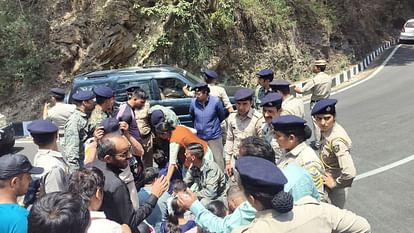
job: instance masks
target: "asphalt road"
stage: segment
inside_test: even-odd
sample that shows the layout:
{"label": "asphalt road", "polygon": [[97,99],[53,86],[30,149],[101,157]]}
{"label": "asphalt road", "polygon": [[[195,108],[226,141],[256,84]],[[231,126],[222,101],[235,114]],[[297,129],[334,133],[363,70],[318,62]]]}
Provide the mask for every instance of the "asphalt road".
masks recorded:
{"label": "asphalt road", "polygon": [[[412,88],[414,87],[414,45],[402,45],[381,71],[371,79],[356,86],[332,96],[338,100],[337,109],[337,120],[347,131],[353,141],[352,154],[358,173],[362,174],[387,165],[410,156],[414,154],[414,101]],[[414,184],[413,180],[414,174],[414,159],[409,162],[375,175],[356,180],[350,191],[346,208],[368,219],[372,227],[372,232],[379,233],[405,233],[414,232],[412,225],[414,221]]]}
{"label": "asphalt road", "polygon": [[[412,135],[414,131],[414,101],[412,88],[414,87],[414,45],[402,45],[383,69],[371,79],[347,90],[331,96],[338,99],[337,110],[337,120],[347,131],[353,142],[352,155],[359,174],[363,174],[408,157],[414,154],[414,140]],[[405,233],[414,232],[411,225],[414,221],[414,201],[410,198],[414,198],[414,159],[408,162],[380,173],[356,180],[350,192],[346,208],[368,219],[372,227],[372,232],[379,233]],[[32,159],[36,150],[35,146],[30,143],[17,142],[15,151],[19,151],[27,155]]]}

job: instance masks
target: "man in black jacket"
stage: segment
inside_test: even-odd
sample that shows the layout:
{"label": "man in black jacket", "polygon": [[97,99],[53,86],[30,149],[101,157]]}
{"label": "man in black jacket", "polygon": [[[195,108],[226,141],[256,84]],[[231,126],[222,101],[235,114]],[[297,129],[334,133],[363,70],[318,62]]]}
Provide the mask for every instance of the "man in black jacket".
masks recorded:
{"label": "man in black jacket", "polygon": [[140,207],[134,211],[127,186],[118,176],[122,171],[121,169],[127,168],[129,165],[129,159],[132,157],[131,152],[131,146],[126,138],[121,135],[111,133],[106,135],[98,142],[97,151],[98,160],[94,161],[91,165],[98,168],[104,173],[105,179],[103,204],[101,208],[104,212],[108,219],[115,221],[121,224],[125,224],[129,225],[133,233],[139,233],[138,227],[143,220],[149,216],[156,205],[158,198],[168,189],[168,181],[163,177],[158,178],[155,182],[152,189],[152,193],[147,200],[140,200]]}

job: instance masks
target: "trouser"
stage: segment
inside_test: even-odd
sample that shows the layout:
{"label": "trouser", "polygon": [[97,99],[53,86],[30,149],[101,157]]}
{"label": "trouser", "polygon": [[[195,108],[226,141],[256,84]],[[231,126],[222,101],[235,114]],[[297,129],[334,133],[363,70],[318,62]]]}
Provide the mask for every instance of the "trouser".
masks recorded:
{"label": "trouser", "polygon": [[331,204],[336,206],[339,208],[343,209],[344,207],[348,191],[348,188],[335,188],[331,190],[329,188],[328,190],[328,194]]}
{"label": "trouser", "polygon": [[[317,126],[315,118],[312,116],[311,115],[313,126],[313,131],[314,139],[316,142],[320,142],[321,138],[321,132],[319,127]],[[314,106],[318,101],[315,101],[311,100],[310,104],[310,108],[311,112]]]}
{"label": "trouser", "polygon": [[224,159],[223,154],[223,149],[222,138],[221,136],[217,138],[212,140],[207,141],[209,146],[212,151],[214,160],[221,170],[224,171],[225,167]]}
{"label": "trouser", "polygon": [[149,167],[153,167],[153,137],[151,133],[149,133],[149,134],[141,138],[140,142],[142,145],[144,152],[144,154],[142,158],[143,163],[145,168]]}

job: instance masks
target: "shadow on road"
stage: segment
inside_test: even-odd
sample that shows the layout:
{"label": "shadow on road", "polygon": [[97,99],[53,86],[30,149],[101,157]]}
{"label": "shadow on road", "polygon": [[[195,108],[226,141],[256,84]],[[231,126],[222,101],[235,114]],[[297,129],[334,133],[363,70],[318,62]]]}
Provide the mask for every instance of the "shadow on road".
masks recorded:
{"label": "shadow on road", "polygon": [[414,42],[408,42],[410,43],[402,44],[401,46],[394,55],[388,62],[386,65],[387,66],[404,66],[414,63]]}

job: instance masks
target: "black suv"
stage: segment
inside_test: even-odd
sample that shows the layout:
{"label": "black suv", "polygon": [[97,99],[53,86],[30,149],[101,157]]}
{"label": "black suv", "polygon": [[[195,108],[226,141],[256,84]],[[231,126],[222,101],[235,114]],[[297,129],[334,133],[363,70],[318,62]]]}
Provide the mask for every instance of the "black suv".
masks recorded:
{"label": "black suv", "polygon": [[[72,103],[72,94],[82,90],[90,90],[94,87],[101,86],[107,86],[112,88],[115,92],[117,104],[127,101],[126,88],[131,84],[139,86],[148,93],[150,105],[161,105],[169,107],[174,111],[180,119],[181,123],[192,127],[191,119],[188,110],[192,98],[184,95],[182,88],[187,85],[191,87],[198,83],[203,82],[201,78],[190,73],[185,70],[165,65],[156,65],[158,66],[136,67],[123,69],[99,71],[78,75],[74,78],[72,90],[67,97],[66,102]],[[231,93],[227,93],[233,103],[232,95],[234,88],[230,88]],[[229,92],[228,88],[225,89]]]}
{"label": "black suv", "polygon": [[10,152],[13,147],[15,143],[15,132],[12,123],[7,120],[6,116],[0,113],[0,155]]}

